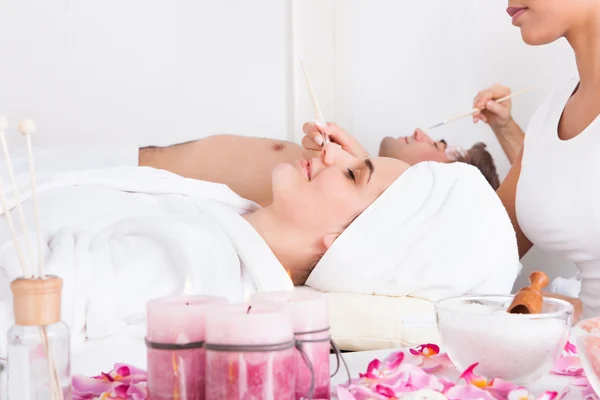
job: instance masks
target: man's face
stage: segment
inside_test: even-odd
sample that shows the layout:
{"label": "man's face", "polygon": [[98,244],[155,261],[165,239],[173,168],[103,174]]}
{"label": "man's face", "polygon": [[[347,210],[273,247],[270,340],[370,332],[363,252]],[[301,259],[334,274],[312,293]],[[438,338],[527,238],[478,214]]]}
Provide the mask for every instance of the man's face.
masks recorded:
{"label": "man's face", "polygon": [[379,157],[388,157],[398,159],[412,165],[425,161],[447,162],[451,161],[446,154],[447,145],[444,140],[436,141],[432,140],[422,129],[418,129],[410,136],[396,138],[388,137],[384,138],[381,143],[379,153]]}

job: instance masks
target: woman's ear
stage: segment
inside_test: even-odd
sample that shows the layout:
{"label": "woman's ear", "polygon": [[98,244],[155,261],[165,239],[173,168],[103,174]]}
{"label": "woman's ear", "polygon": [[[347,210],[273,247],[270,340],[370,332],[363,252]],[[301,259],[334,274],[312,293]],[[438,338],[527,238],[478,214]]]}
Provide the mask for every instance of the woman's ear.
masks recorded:
{"label": "woman's ear", "polygon": [[337,238],[339,237],[340,233],[333,233],[325,235],[322,239],[322,243],[326,251],[330,248]]}

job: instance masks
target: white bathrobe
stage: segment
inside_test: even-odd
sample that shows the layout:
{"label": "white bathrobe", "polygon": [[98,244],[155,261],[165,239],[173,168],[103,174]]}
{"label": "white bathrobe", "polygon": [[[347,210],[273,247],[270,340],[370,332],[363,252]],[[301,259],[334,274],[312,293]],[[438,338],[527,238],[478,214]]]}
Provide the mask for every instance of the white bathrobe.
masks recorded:
{"label": "white bathrobe", "polygon": [[[264,241],[241,215],[258,208],[256,204],[241,198],[224,185],[187,179],[164,171],[138,167],[138,149],[131,149],[95,148],[36,150],[35,158],[38,175],[38,193],[46,273],[60,276],[63,280],[62,305],[62,318],[70,326],[74,344],[90,339],[120,335],[142,337],[145,333],[145,304],[149,299],[166,295],[181,294],[187,281],[191,285],[192,293],[225,296],[231,301],[243,301],[254,291],[291,290],[293,285],[288,275]],[[6,354],[6,331],[13,322],[11,281],[22,274],[3,211],[0,222],[0,350]],[[33,251],[36,247],[26,152],[13,155],[14,167]],[[3,170],[1,175],[11,214],[20,234],[21,230],[7,172]]]}

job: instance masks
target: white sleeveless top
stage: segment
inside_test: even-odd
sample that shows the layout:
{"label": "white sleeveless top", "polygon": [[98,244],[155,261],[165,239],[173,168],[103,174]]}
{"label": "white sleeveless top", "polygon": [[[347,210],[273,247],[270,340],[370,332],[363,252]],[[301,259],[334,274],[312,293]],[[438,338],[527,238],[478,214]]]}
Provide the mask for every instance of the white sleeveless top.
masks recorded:
{"label": "white sleeveless top", "polygon": [[[558,137],[558,125],[565,106],[578,84],[578,80],[573,80],[547,98],[537,110],[531,120],[525,137],[522,167],[516,194],[516,214],[521,229],[533,244],[562,256],[576,265],[579,270],[579,277],[582,281],[580,299],[584,303],[584,317],[600,316],[600,117],[596,118],[584,131],[566,142]],[[544,266],[540,264],[539,269],[543,270]]]}

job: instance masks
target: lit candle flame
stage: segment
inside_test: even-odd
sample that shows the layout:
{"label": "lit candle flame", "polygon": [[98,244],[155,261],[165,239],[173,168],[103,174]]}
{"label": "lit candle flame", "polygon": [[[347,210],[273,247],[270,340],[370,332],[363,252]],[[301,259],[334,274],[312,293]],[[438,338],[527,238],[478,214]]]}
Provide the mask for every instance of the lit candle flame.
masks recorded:
{"label": "lit candle flame", "polygon": [[190,279],[188,278],[187,277],[184,286],[183,295],[192,295],[193,293],[192,284]]}

